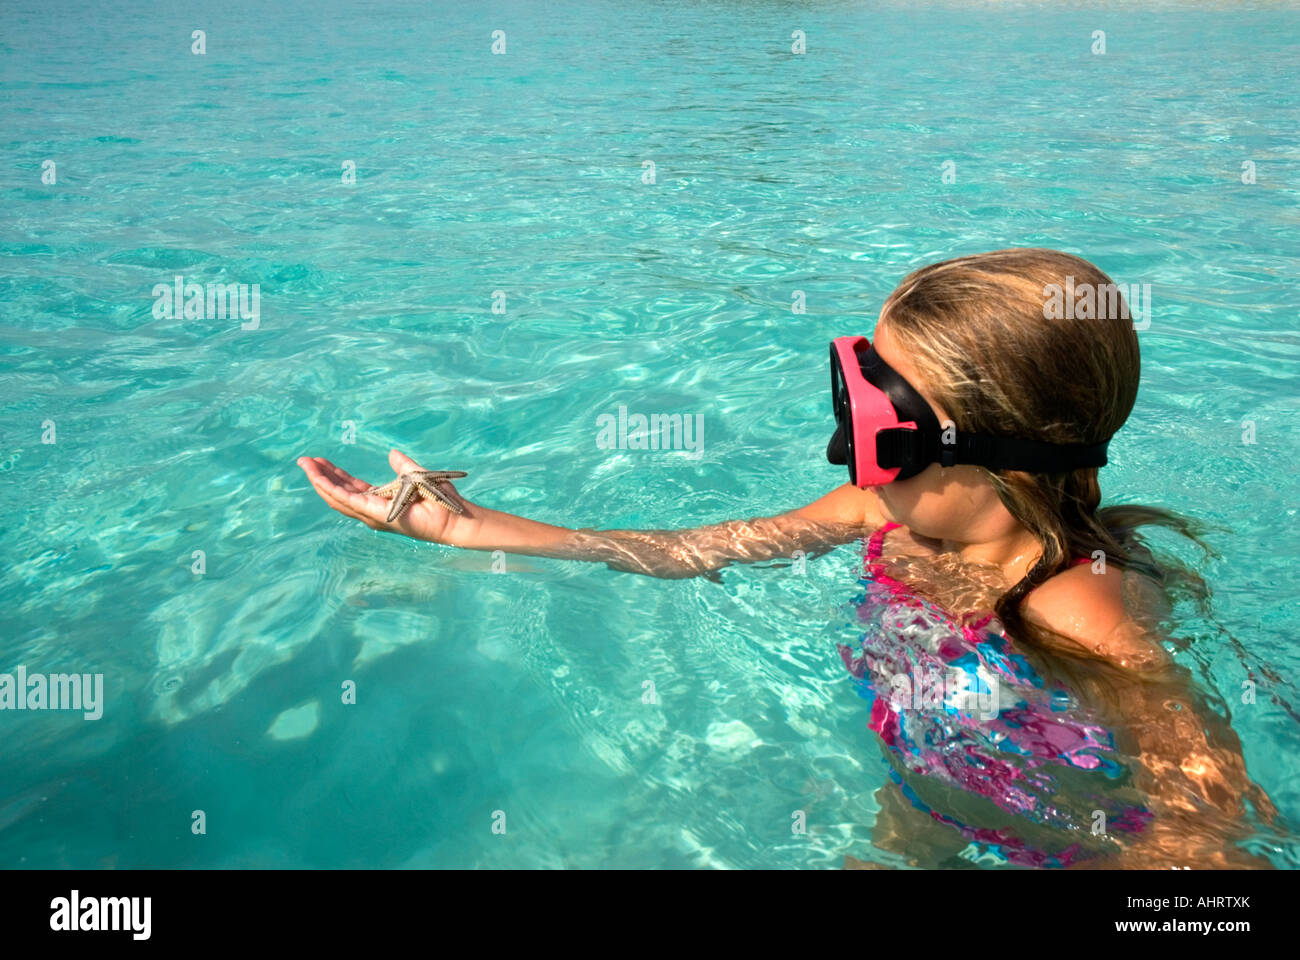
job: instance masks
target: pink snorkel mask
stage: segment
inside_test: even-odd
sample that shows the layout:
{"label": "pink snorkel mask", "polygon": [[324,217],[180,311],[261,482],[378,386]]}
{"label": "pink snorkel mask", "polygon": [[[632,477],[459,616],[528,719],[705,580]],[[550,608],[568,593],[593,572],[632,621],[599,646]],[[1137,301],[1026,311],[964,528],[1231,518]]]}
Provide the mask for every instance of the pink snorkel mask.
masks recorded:
{"label": "pink snorkel mask", "polygon": [[932,463],[979,465],[991,470],[1014,470],[1035,473],[1055,473],[1105,465],[1108,440],[1094,445],[1061,445],[1010,438],[958,433],[951,425],[943,429],[927,401],[901,375],[881,359],[865,337],[839,337],[830,344],[832,402],[837,428],[827,448],[828,462],[848,466],[850,481],[858,487],[878,486],[915,476]]}

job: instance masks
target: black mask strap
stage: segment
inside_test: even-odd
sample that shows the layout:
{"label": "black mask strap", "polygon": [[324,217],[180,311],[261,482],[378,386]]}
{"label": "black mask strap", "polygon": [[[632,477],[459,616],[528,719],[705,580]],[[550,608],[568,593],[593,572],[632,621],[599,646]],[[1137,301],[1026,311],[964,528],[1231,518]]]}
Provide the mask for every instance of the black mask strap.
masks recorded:
{"label": "black mask strap", "polygon": [[913,476],[930,463],[939,463],[944,466],[963,464],[981,466],[991,470],[1014,470],[1035,473],[1060,473],[1106,465],[1108,441],[1090,445],[1060,445],[1028,440],[952,432],[954,443],[944,444],[942,434],[903,428],[889,428],[877,433],[877,463],[884,468],[900,467],[899,480]]}
{"label": "black mask strap", "polygon": [[[1034,473],[1058,473],[1106,465],[1108,440],[1090,445],[1061,445],[1022,439],[961,433],[953,429],[944,432],[930,406],[917,390],[871,348],[858,356],[864,379],[886,394],[901,422],[914,421],[918,429],[890,428],[879,431],[876,436],[876,462],[883,468],[901,468],[896,480],[904,480],[916,475],[932,462],[947,466],[962,464],[981,466],[991,470],[1016,470]],[[945,432],[952,441],[944,444]]]}

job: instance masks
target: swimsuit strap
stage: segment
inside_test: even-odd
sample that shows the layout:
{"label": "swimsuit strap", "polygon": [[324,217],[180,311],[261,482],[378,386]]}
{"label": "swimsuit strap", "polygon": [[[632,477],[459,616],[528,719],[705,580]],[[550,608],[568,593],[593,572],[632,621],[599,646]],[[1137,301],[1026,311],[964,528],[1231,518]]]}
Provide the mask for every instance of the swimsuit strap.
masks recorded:
{"label": "swimsuit strap", "polygon": [[893,522],[887,522],[873,533],[869,541],[866,557],[869,560],[876,560],[880,558],[882,551],[884,538],[887,533],[903,525]]}

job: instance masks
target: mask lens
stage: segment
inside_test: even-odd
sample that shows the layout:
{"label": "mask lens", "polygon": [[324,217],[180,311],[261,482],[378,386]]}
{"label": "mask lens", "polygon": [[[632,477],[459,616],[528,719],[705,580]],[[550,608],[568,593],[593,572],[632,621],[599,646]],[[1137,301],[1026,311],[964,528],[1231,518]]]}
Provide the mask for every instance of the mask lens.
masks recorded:
{"label": "mask lens", "polygon": [[850,400],[846,381],[835,346],[832,343],[830,356],[832,405],[837,428],[827,448],[827,458],[829,462],[839,465],[847,464],[850,475],[850,482],[856,483],[856,468],[853,439],[853,429]]}
{"label": "mask lens", "polygon": [[842,424],[846,419],[848,398],[845,380],[838,356],[832,347],[830,368],[831,372],[831,391],[833,411],[836,422]]}

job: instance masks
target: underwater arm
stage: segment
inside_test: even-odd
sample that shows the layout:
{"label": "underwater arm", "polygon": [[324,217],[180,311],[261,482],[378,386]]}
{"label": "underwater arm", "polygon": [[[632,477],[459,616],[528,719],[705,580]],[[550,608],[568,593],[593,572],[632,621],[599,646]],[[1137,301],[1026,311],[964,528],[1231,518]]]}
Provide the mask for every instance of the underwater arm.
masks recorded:
{"label": "underwater arm", "polygon": [[[805,507],[778,516],[734,521],[683,530],[620,530],[572,529],[551,525],[474,504],[455,494],[465,511],[458,515],[424,499],[414,503],[391,523],[387,519],[392,503],[373,494],[373,488],[322,458],[301,458],[298,462],[319,495],[332,508],[373,528],[461,548],[607,563],[613,569],[665,578],[683,578],[711,574],[727,565],[792,557],[797,550],[816,555],[864,534],[866,519],[877,516],[872,495],[846,485]],[[421,469],[418,464],[394,450],[389,463],[397,474]]]}
{"label": "underwater arm", "polygon": [[696,528],[673,530],[575,530],[556,543],[552,556],[604,562],[613,569],[665,578],[684,578],[702,575],[715,577],[718,570],[735,563],[749,563],[792,558],[799,552],[816,556],[864,535],[879,516],[873,494],[845,484],[807,506],[775,516],[732,521]]}

